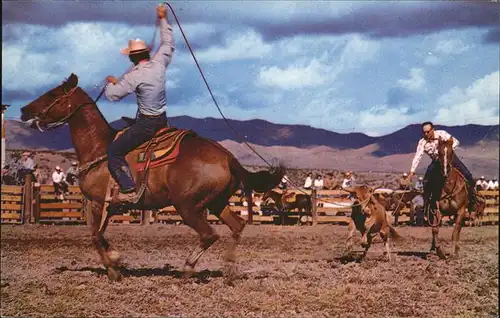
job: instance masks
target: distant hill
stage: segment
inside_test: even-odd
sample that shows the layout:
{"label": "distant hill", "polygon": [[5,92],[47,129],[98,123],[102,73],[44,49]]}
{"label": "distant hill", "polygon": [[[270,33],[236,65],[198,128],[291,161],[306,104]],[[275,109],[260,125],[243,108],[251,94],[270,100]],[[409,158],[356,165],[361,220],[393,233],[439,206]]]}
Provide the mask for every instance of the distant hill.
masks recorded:
{"label": "distant hill", "polygon": [[[390,134],[378,137],[371,137],[361,133],[342,134],[309,126],[276,124],[261,120],[251,120],[245,121],[229,120],[231,125],[267,158],[275,157],[283,160],[288,166],[310,168],[331,168],[382,171],[404,171],[408,170],[417,142],[421,135],[419,125],[411,125]],[[461,148],[457,153],[463,158],[467,165],[472,165],[477,173],[496,173],[498,165],[499,126],[466,125],[464,126],[437,126],[436,129],[445,129],[457,138],[461,144]],[[52,131],[42,132],[30,128],[18,121],[6,120],[6,145],[8,149],[29,149],[68,150],[73,148],[68,127],[64,126]],[[199,119],[186,116],[169,118],[169,124],[179,128],[192,129],[202,136],[220,142],[246,164],[263,164],[252,152],[238,140],[233,132],[222,119],[209,118]],[[109,124],[117,130],[125,126],[124,121],[118,120]],[[421,169],[426,165],[422,162]]]}

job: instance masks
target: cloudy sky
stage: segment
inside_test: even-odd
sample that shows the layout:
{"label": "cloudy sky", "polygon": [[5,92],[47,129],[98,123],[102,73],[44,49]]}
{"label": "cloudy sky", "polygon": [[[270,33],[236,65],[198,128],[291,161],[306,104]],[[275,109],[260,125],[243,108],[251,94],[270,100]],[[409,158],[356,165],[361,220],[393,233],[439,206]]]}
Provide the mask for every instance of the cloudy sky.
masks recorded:
{"label": "cloudy sky", "polygon": [[[260,118],[276,123],[303,124],[339,132],[359,131],[372,135],[386,134],[410,124],[428,120],[447,125],[478,124],[499,124],[499,80],[500,4],[460,2],[283,1],[279,2],[180,1],[171,2],[187,37],[225,115],[234,119]],[[95,87],[108,75],[120,76],[131,63],[119,51],[132,38],[140,37],[150,42],[154,31],[156,1],[100,1],[2,1],[2,103],[12,104],[5,116],[19,118],[19,108],[60,83],[72,72],[78,75],[81,87],[94,97],[100,92]],[[177,50],[167,72],[168,116],[220,117],[201,78],[179,30],[170,13]],[[113,103],[99,100],[99,107],[109,121],[136,114],[135,97]]]}

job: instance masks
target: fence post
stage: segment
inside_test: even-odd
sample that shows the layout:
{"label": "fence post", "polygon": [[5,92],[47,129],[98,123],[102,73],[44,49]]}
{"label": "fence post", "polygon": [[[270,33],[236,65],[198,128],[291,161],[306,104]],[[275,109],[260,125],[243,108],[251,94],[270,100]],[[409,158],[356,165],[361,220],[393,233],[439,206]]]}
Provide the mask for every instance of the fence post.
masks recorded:
{"label": "fence post", "polygon": [[33,202],[33,194],[32,177],[30,173],[27,173],[25,177],[24,194],[24,208],[23,219],[23,223],[26,224],[30,222],[32,218]]}
{"label": "fence post", "polygon": [[312,205],[312,211],[311,209],[312,217],[312,225],[315,226],[317,225],[317,192],[316,188],[313,188],[312,191],[311,195]]}
{"label": "fence post", "polygon": [[40,202],[40,187],[38,186],[34,187],[33,188],[33,202],[34,202],[31,215],[31,223],[37,223],[39,222],[40,210],[39,212]]}
{"label": "fence post", "polygon": [[[248,210],[247,224],[253,224],[253,199],[252,201],[251,199],[252,203],[251,205],[250,202],[247,201],[247,212]],[[247,194],[243,189],[242,191],[245,195],[246,196]],[[250,196],[251,196],[253,192],[250,192]]]}

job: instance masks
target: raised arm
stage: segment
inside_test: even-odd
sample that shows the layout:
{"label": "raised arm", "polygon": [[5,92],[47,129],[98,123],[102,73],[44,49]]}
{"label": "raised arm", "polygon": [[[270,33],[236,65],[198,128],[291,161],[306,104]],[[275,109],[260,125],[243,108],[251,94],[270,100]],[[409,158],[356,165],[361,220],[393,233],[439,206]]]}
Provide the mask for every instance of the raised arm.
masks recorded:
{"label": "raised arm", "polygon": [[157,7],[157,13],[159,21],[160,29],[160,46],[158,50],[155,54],[152,59],[161,63],[166,67],[168,66],[172,59],[173,54],[174,50],[174,43],[172,30],[172,26],[168,23],[166,18],[167,10],[165,6],[161,5]]}

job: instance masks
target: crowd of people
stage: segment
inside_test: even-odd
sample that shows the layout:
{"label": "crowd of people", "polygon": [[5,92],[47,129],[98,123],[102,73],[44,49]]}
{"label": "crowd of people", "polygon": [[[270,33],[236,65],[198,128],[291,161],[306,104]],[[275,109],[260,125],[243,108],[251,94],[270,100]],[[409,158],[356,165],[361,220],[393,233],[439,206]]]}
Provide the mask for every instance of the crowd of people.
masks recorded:
{"label": "crowd of people", "polygon": [[64,195],[68,193],[69,189],[69,185],[78,185],[78,178],[77,174],[78,168],[78,162],[73,161],[66,173],[62,170],[60,166],[56,166],[52,174],[50,179],[45,176],[38,164],[35,163],[34,154],[30,152],[23,152],[19,160],[19,156],[14,153],[11,157],[12,161],[8,164],[2,167],[2,184],[11,184],[24,185],[27,175],[31,175],[35,187],[38,187],[43,184],[53,184],[57,196],[62,200],[64,199]]}

